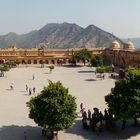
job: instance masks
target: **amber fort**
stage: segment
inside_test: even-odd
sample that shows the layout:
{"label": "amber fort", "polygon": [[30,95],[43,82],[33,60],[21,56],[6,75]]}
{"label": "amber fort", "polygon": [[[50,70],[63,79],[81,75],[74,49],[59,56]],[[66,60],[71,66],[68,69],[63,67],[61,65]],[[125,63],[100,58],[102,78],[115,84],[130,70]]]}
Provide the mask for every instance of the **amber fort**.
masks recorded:
{"label": "amber fort", "polygon": [[[74,53],[80,50],[81,48],[61,49],[49,49],[42,47],[27,49],[16,48],[16,44],[11,44],[2,49],[1,47],[0,52],[0,62],[5,61],[20,61],[21,63],[32,64],[43,64],[41,63],[50,64],[58,64],[56,63],[60,60],[63,60],[65,64],[66,63],[70,63],[69,62],[72,58]],[[130,41],[125,42],[123,46],[120,46],[119,42],[115,41],[113,41],[108,48],[88,48],[89,51],[94,55],[99,54],[97,55],[101,55],[105,58],[108,63],[124,67],[131,66],[139,67],[140,65],[140,51],[136,50],[132,42]]]}

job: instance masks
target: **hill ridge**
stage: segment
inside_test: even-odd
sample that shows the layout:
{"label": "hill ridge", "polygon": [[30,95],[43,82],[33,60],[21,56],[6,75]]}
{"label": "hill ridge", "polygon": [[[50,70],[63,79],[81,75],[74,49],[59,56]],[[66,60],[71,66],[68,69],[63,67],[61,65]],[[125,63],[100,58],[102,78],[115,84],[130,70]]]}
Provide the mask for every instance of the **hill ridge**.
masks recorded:
{"label": "hill ridge", "polygon": [[41,45],[39,44],[44,44],[45,47],[50,48],[79,48],[83,47],[90,48],[109,47],[111,42],[115,40],[116,40],[121,44],[123,44],[122,40],[108,32],[103,30],[100,28],[92,24],[84,28],[74,23],[69,23],[66,22],[62,23],[51,23],[47,24],[38,30],[35,30],[28,33],[19,35],[15,33],[12,32],[7,34],[7,35],[0,36],[0,47],[3,47],[8,45],[9,44],[16,44],[18,48],[29,48],[38,47]]}

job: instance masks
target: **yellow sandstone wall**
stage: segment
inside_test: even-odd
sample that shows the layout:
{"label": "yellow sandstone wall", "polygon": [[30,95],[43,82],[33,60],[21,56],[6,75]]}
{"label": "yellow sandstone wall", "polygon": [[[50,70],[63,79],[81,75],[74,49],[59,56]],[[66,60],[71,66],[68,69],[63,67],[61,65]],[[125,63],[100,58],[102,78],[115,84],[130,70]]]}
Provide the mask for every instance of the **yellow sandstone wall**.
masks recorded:
{"label": "yellow sandstone wall", "polygon": [[[10,45],[5,48],[1,48],[0,51],[0,60],[6,60],[13,61],[17,60],[21,62],[25,62],[29,64],[39,64],[43,62],[48,64],[49,63],[55,63],[58,61],[56,60],[62,59],[66,62],[68,62],[69,59],[72,59],[74,52],[76,52],[80,50],[80,48],[68,49],[52,49],[38,48],[26,49],[16,48],[16,46],[17,45],[13,44],[11,45]],[[139,51],[134,49],[134,46],[131,45],[131,42],[126,43],[124,48],[120,48],[118,42],[114,41],[109,48],[90,48],[89,51],[94,55],[102,55],[108,63],[108,64],[112,64],[124,67],[131,66],[133,66],[140,67],[140,53]]]}

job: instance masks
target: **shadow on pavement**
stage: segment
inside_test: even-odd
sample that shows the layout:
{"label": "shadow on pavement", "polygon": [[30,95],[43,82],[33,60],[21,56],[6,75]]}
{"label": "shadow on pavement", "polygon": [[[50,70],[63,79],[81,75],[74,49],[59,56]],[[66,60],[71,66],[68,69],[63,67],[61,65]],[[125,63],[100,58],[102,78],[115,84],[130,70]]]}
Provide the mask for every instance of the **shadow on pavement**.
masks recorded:
{"label": "shadow on pavement", "polygon": [[82,124],[81,118],[80,120],[76,120],[72,127],[68,129],[65,130],[65,133],[69,133],[83,137],[83,139],[92,140],[121,140],[119,139],[123,140],[130,139],[128,138],[134,137],[138,135],[140,135],[140,125],[136,127],[132,126],[133,122],[128,123],[125,130],[121,130],[121,126],[120,122],[115,122],[117,123],[115,127],[115,129],[111,130],[106,130],[104,127],[102,131],[102,133],[101,131],[98,135],[95,131],[93,132],[90,127],[90,130],[87,130],[83,129]]}
{"label": "shadow on pavement", "polygon": [[95,73],[95,71],[91,70],[87,71],[81,70],[83,71],[78,71],[78,73]]}
{"label": "shadow on pavement", "polygon": [[95,79],[85,79],[85,81],[98,81]]}
{"label": "shadow on pavement", "polygon": [[41,128],[37,127],[27,126],[23,126],[11,125],[9,126],[4,126],[0,128],[0,140],[25,140],[25,135],[24,133],[26,130],[27,140],[48,140],[47,137],[43,136],[42,137]]}
{"label": "shadow on pavement", "polygon": [[[139,134],[140,136],[140,125],[136,127],[135,128],[132,124],[132,122],[127,125],[125,130],[121,130],[120,124],[117,121],[117,127],[114,131],[110,131],[105,129],[103,129],[103,131],[98,134],[94,131],[94,133],[91,129],[89,130],[84,130],[82,126],[82,122],[80,118],[79,120],[76,120],[71,128],[65,130],[66,135],[69,133],[75,135],[80,136],[84,139],[91,140],[118,140],[120,139],[125,140],[138,135]],[[23,126],[12,125],[8,126],[4,126],[0,128],[0,140],[24,140],[25,138],[25,133],[23,132],[26,132],[27,138],[27,140],[48,140],[48,138],[47,137],[42,135],[41,130],[41,128],[37,127],[27,126]],[[69,137],[65,139],[66,140],[71,140],[71,137],[67,136]],[[63,140],[64,140],[64,139],[60,139]],[[72,139],[75,140],[77,139]],[[63,136],[61,137],[63,138]]]}

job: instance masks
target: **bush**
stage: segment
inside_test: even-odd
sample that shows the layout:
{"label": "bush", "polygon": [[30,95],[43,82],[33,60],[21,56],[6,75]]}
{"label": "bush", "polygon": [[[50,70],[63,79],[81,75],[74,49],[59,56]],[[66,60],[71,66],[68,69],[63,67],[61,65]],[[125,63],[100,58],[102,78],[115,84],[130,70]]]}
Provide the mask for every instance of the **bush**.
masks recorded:
{"label": "bush", "polygon": [[52,65],[48,67],[51,69],[54,69],[54,66]]}

